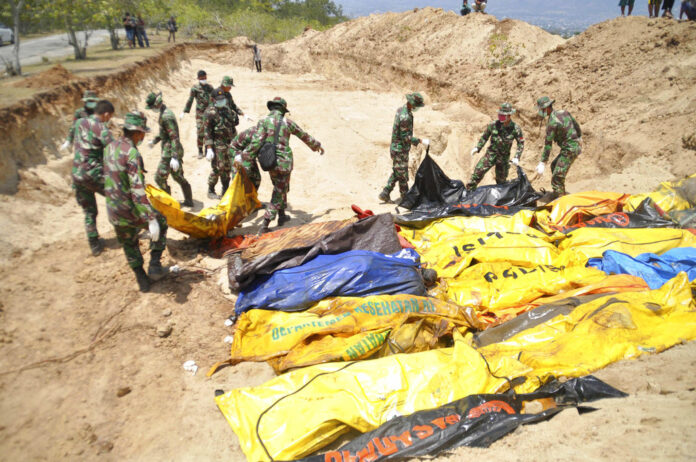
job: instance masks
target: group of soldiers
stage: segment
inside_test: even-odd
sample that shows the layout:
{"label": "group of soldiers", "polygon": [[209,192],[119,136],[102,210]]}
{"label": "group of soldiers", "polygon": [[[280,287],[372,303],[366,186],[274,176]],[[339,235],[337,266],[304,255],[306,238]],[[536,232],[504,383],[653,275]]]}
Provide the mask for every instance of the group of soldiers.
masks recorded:
{"label": "group of soldiers", "polygon": [[[497,184],[502,184],[507,180],[510,164],[518,167],[524,148],[525,139],[521,127],[511,119],[516,110],[508,103],[503,103],[498,111],[497,119],[489,123],[476,146],[471,151],[472,157],[481,151],[486,143],[490,140],[486,153],[476,165],[470,180],[466,185],[467,191],[473,191],[491,168],[495,166],[495,179]],[[539,176],[543,175],[554,142],[560,146],[560,153],[551,164],[553,197],[565,195],[565,179],[570,168],[582,150],[582,131],[574,117],[567,110],[554,110],[553,105],[555,101],[546,96],[538,99],[536,104],[538,115],[547,120],[545,142],[540,161],[535,170]],[[391,203],[390,194],[398,181],[401,197],[395,201],[398,205],[408,190],[408,159],[411,146],[415,146],[422,142],[428,144],[428,140],[422,140],[413,136],[413,112],[424,106],[423,96],[418,93],[408,93],[406,97],[407,103],[397,110],[392,130],[392,138],[390,152],[393,164],[392,173],[378,197],[383,202]],[[516,142],[516,154],[510,159],[513,142]]]}
{"label": "group of soldiers", "polygon": [[[99,99],[93,91],[86,91],[83,97],[84,106],[76,111],[66,140],[60,149],[74,148],[72,178],[77,202],[84,209],[87,238],[92,254],[96,256],[104,250],[96,225],[97,210],[96,193],[105,196],[108,215],[141,291],[148,292],[152,280],[157,280],[167,274],[160,261],[166,244],[167,222],[150,204],[145,193],[144,164],[138,147],[150,130],[145,115],[137,110],[125,114],[121,138],[115,139],[107,126],[115,111],[112,102]],[[198,71],[198,81],[191,89],[189,98],[180,119],[189,112],[195,99],[198,154],[200,159],[204,156],[212,164],[208,182],[208,197],[218,199],[227,191],[231,178],[238,169],[244,169],[256,188],[260,187],[261,175],[257,162],[258,153],[263,144],[273,140],[276,160],[268,170],[273,187],[271,202],[267,206],[259,234],[268,232],[270,224],[277,216],[279,227],[289,219],[285,213],[293,163],[293,155],[288,138],[294,134],[315,151],[325,154],[321,144],[288,118],[287,102],[279,96],[266,103],[270,113],[254,126],[238,134],[236,129],[243,111],[236,105],[230,92],[234,80],[226,75],[217,89],[208,84],[205,71]],[[161,155],[154,181],[161,190],[171,193],[167,180],[170,175],[181,187],[184,197],[183,206],[194,206],[191,184],[184,178],[183,165],[184,150],[181,143],[178,124],[173,112],[165,105],[161,92],[150,92],[145,99],[146,109],[158,112],[159,134],[147,144],[152,147],[161,142]],[[143,228],[149,231],[151,242],[150,263],[146,274],[137,238]],[[222,186],[221,196],[214,191],[219,179]]]}

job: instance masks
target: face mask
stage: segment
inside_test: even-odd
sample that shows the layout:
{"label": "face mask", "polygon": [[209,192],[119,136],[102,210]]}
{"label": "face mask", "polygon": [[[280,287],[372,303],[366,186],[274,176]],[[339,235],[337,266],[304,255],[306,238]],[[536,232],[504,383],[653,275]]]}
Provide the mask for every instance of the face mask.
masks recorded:
{"label": "face mask", "polygon": [[547,115],[545,110],[538,110],[538,115],[543,118],[547,117],[545,116]]}
{"label": "face mask", "polygon": [[503,114],[498,114],[498,119],[501,123],[505,123],[508,119],[508,116]]}
{"label": "face mask", "polygon": [[207,80],[205,79],[201,79],[203,80],[199,80],[199,82],[202,86],[203,85],[207,84]]}

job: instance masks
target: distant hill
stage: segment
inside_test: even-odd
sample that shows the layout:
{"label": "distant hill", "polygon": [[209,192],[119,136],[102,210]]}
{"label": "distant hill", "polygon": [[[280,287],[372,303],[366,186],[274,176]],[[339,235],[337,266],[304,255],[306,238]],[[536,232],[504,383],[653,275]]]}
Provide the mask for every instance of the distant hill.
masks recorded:
{"label": "distant hill", "polygon": [[[620,12],[617,1],[605,0],[489,0],[487,12],[499,18],[512,18],[522,20],[543,27],[548,30],[567,31],[580,31],[593,24],[618,16]],[[338,0],[348,15],[354,17],[390,11],[400,12],[415,8],[421,8],[429,6],[458,12],[461,5],[461,0]],[[638,1],[635,6],[634,15],[647,15],[647,2]]]}

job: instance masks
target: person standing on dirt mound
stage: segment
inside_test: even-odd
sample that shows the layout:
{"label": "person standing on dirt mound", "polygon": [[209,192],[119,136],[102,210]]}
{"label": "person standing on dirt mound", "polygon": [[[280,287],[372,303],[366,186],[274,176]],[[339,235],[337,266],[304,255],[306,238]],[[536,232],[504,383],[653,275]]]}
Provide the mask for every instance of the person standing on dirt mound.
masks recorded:
{"label": "person standing on dirt mound", "polygon": [[463,2],[462,6],[460,10],[460,14],[463,16],[468,15],[470,12],[471,14],[471,9],[469,5],[468,4],[468,0],[463,0]]}
{"label": "person standing on dirt mound", "polygon": [[60,146],[60,150],[68,149],[73,142],[75,135],[76,123],[79,119],[87,117],[93,113],[99,100],[95,91],[87,90],[83,93],[83,106],[75,111],[69,130],[68,135],[65,142]]}
{"label": "person standing on dirt mound", "polygon": [[113,117],[114,107],[109,101],[103,100],[97,103],[93,114],[78,120],[75,125],[75,151],[71,174],[77,202],[83,208],[85,215],[85,227],[90,249],[93,256],[97,256],[103,251],[103,245],[99,237],[96,222],[96,218],[98,213],[95,193],[104,195],[103,156],[104,148],[114,140],[106,124]]}
{"label": "person standing on dirt mound", "polygon": [[547,123],[545,143],[540,162],[535,169],[539,175],[544,175],[545,165],[549,158],[554,140],[560,146],[561,151],[551,164],[552,175],[551,184],[556,197],[566,195],[565,180],[568,172],[573,163],[582,152],[582,134],[580,126],[574,118],[568,111],[563,110],[553,111],[553,105],[554,101],[546,96],[537,99],[537,108],[539,116],[543,118],[550,117]]}
{"label": "person standing on dirt mound", "polygon": [[232,113],[233,118],[237,119],[235,126],[238,125],[240,116],[244,116],[244,112],[237,106],[230,92],[231,88],[234,86],[233,79],[228,76],[224,76],[221,83],[221,86],[214,91],[221,90],[224,92],[227,102],[228,106]]}
{"label": "person standing on dirt mound", "polygon": [[424,99],[420,93],[414,92],[406,95],[407,104],[397,110],[392,129],[392,136],[390,148],[390,154],[393,164],[392,172],[384,188],[378,197],[380,201],[387,203],[391,203],[390,194],[398,181],[401,197],[397,202],[398,204],[408,190],[408,161],[411,145],[416,146],[422,141],[418,138],[413,136],[413,112],[424,106]]}
{"label": "person standing on dirt mound", "polygon": [[[488,124],[478,143],[471,151],[472,156],[479,152],[490,138],[490,143],[485,155],[479,161],[466,188],[469,192],[474,190],[487,172],[495,165],[495,178],[497,185],[506,182],[511,161],[517,167],[524,148],[524,135],[519,125],[512,121],[511,117],[515,112],[510,103],[503,103],[498,112],[498,119]],[[517,143],[516,155],[510,160],[510,154],[513,141]]]}
{"label": "person standing on dirt mound", "polygon": [[627,5],[628,7],[628,15],[629,17],[632,13],[634,6],[635,0],[619,0],[619,4],[621,11],[621,16],[625,16],[625,9]]}
{"label": "person standing on dirt mound", "polygon": [[263,144],[269,143],[272,147],[275,143],[275,153],[276,165],[268,171],[273,185],[273,191],[271,201],[267,207],[259,234],[268,233],[270,224],[278,216],[278,226],[282,226],[288,219],[285,210],[287,206],[287,195],[290,185],[290,178],[293,167],[293,155],[289,142],[290,134],[294,135],[301,139],[310,149],[323,155],[325,151],[319,142],[303,130],[293,121],[284,117],[288,111],[286,101],[279,96],[266,103],[270,112],[264,119],[259,122],[249,144],[234,161],[243,163],[250,162],[257,157]]}
{"label": "person standing on dirt mound", "polygon": [[262,71],[261,56],[261,52],[257,45],[255,43],[253,46],[253,59],[255,67],[258,73]]}
{"label": "person standing on dirt mound", "polygon": [[183,159],[184,151],[180,140],[178,124],[174,114],[163,102],[161,92],[157,93],[151,92],[146,99],[146,109],[157,111],[159,115],[159,134],[147,144],[152,148],[161,141],[161,159],[155,175],[155,181],[159,188],[171,195],[171,191],[167,181],[171,172],[172,177],[181,187],[184,197],[183,205],[187,207],[193,207],[191,186],[184,176],[183,167]]}
{"label": "person standing on dirt mound", "polygon": [[[110,143],[106,148],[104,154],[104,189],[109,220],[114,227],[117,239],[124,251],[129,265],[134,271],[140,291],[149,292],[151,281],[160,279],[167,273],[161,264],[161,258],[166,245],[167,222],[165,218],[151,207],[146,194],[143,160],[137,148],[149,130],[146,118],[142,112],[134,111],[125,114],[122,137]],[[144,260],[139,248],[138,237],[141,229],[149,229],[151,243],[150,262],[147,275],[143,269]]]}
{"label": "person standing on dirt mound", "polygon": [[196,119],[197,139],[198,157],[203,158],[203,138],[204,134],[203,125],[203,115],[205,111],[212,103],[212,95],[214,91],[213,87],[207,83],[207,73],[203,70],[199,70],[197,74],[198,79],[198,83],[191,88],[189,98],[183,111],[180,115],[180,120],[183,120],[184,114],[189,113],[194,99],[196,100]]}
{"label": "person standing on dirt mound", "polygon": [[648,3],[649,18],[655,18],[659,17],[659,13],[660,7],[662,0],[649,0]]}
{"label": "person standing on dirt mound", "polygon": [[[206,157],[211,163],[211,171],[208,181],[208,198],[217,199],[224,195],[229,185],[231,172],[231,161],[229,153],[229,145],[236,135],[236,124],[238,124],[238,116],[229,108],[226,96],[222,89],[217,89],[213,95],[214,103],[205,112],[203,116],[204,143],[206,147]],[[222,191],[220,197],[214,192],[219,178],[222,185]]]}
{"label": "person standing on dirt mound", "polygon": [[258,191],[261,181],[261,176],[256,159],[249,155],[243,156],[243,152],[249,145],[257,129],[256,125],[238,134],[231,143],[229,151],[230,157],[234,159],[233,170],[232,175],[234,175],[239,168],[243,168],[256,189]]}
{"label": "person standing on dirt mound", "polygon": [[485,0],[475,0],[475,2],[473,6],[473,10],[476,12],[485,13],[485,10],[487,5],[487,1]]}

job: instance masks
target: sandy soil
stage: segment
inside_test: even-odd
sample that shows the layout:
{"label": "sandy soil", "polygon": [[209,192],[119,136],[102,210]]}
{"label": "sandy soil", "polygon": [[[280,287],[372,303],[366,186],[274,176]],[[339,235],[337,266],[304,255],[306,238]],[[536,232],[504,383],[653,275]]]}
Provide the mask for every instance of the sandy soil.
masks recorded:
{"label": "sandy soil", "polygon": [[[226,317],[232,312],[234,298],[225,292],[225,261],[205,256],[198,243],[171,229],[165,262],[183,267],[182,272],[154,285],[152,293],[140,294],[106,217],[103,199],[99,198],[99,227],[108,247],[100,257],[91,257],[84,237],[83,218],[69,188],[70,159],[58,156],[42,165],[22,169],[18,192],[0,201],[0,419],[0,460],[201,460],[244,460],[235,436],[213,403],[214,390],[261,384],[274,375],[266,364],[244,363],[205,379],[208,366],[228,356]],[[458,71],[436,56],[427,63],[424,76],[440,73],[445,86],[416,75],[396,77],[395,71],[375,64],[379,52],[393,57],[401,38],[391,37],[382,50],[370,49],[369,38],[387,30],[413,32],[434,23],[442,41],[458,39],[462,23],[430,10],[416,17],[414,13],[365,17],[321,34],[311,31],[293,41],[266,50],[267,68],[281,72],[254,73],[242,52],[206,54],[182,63],[165,80],[145,82],[125,100],[142,108],[145,94],[159,85],[166,104],[179,114],[198,69],[205,68],[213,85],[227,73],[235,77],[234,100],[248,115],[264,115],[266,101],[277,94],[287,99],[292,119],[323,143],[327,153],[322,158],[294,138],[295,165],[289,197],[291,225],[350,216],[350,203],[379,212],[394,209],[375,200],[389,173],[388,146],[393,115],[407,88],[424,90],[428,106],[416,113],[415,134],[433,140],[433,156],[451,177],[467,179],[473,162],[468,152],[506,93],[498,85],[506,71],[488,71],[473,64],[482,46],[467,47],[470,82],[478,82],[477,90],[465,89],[453,76]],[[596,403],[599,411],[581,416],[567,410],[549,422],[522,428],[487,449],[461,449],[438,460],[490,457],[501,460],[556,459],[691,460],[696,449],[696,394],[692,371],[696,370],[696,344],[689,343],[655,356],[617,363],[596,374],[631,397]],[[586,152],[569,174],[569,190],[595,189],[637,191],[652,189],[657,183],[694,170],[693,155],[682,150],[676,136],[694,124],[693,59],[678,45],[667,57],[679,89],[659,87],[622,110],[610,108],[627,102],[605,89],[606,106],[590,104],[595,94],[585,82],[572,101],[589,133]],[[561,61],[558,39],[518,22],[491,23],[489,17],[466,23],[470,33],[488,34],[506,27],[510,36],[527,33],[535,39],[518,72],[531,74],[540,56]],[[193,186],[196,210],[213,203],[205,197],[208,163],[195,157],[195,117],[189,115],[179,124],[186,153],[184,172]],[[519,116],[530,140],[522,164],[531,168],[538,160],[541,142],[530,115],[534,78],[509,76],[525,88],[511,101],[524,106]],[[638,20],[602,24],[615,35],[655,32],[696,36],[693,26],[674,25],[663,32],[659,21],[650,26]],[[581,60],[573,42],[593,51],[606,36],[593,40],[582,36],[565,45],[570,62],[580,67],[598,58],[590,53]],[[648,72],[666,64],[634,61],[634,49],[627,63],[617,58],[615,78],[635,65],[649,89],[654,83]],[[160,152],[144,145],[142,150],[151,182]],[[251,217],[238,232],[255,232],[261,217]],[[201,368],[194,376],[182,369],[183,362],[193,359]],[[265,175],[260,190],[261,201],[270,199],[270,182]],[[635,125],[649,111],[652,116],[648,133]],[[171,336],[159,338],[157,328],[172,327]],[[621,144],[623,132],[631,133],[631,145]],[[170,180],[174,197],[183,198],[178,186]],[[347,55],[370,55],[358,63]],[[367,41],[348,47],[359,34]],[[614,127],[602,135],[597,130],[605,125]],[[676,106],[673,99],[680,93],[685,98]],[[548,177],[536,184],[548,187]],[[416,149],[414,163],[423,154]]]}

